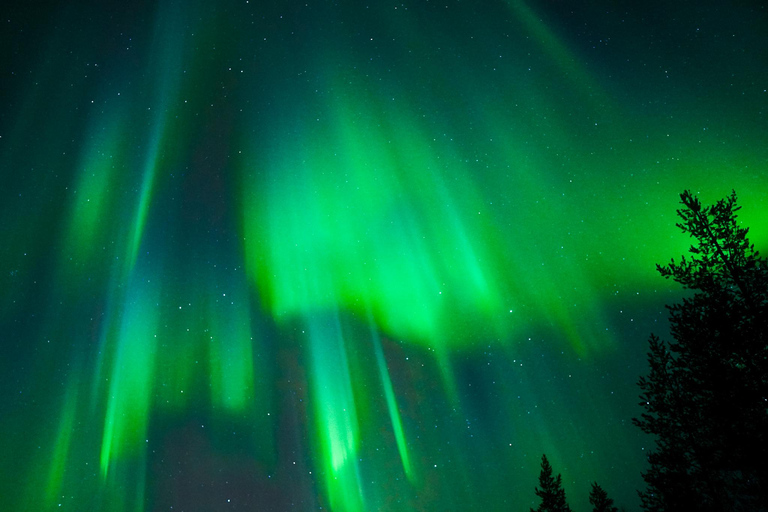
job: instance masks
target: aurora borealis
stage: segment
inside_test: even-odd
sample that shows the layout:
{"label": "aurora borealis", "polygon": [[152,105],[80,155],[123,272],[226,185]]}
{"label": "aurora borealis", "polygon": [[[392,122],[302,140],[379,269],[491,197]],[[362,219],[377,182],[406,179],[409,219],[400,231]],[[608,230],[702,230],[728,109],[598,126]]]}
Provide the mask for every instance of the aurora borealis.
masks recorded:
{"label": "aurora borealis", "polygon": [[674,225],[679,192],[690,188],[709,204],[736,189],[753,244],[768,251],[768,9],[758,4],[640,2],[420,1],[412,3],[160,0],[156,2],[12,2],[2,7],[0,102],[0,510],[137,512],[164,511],[505,511],[531,508],[542,452],[562,478],[572,509],[586,512],[591,482],[598,481],[619,506],[636,511],[649,438],[633,425],[649,333],[667,336],[665,305],[682,297],[682,290],[657,275],[654,265],[682,255],[691,244]]}

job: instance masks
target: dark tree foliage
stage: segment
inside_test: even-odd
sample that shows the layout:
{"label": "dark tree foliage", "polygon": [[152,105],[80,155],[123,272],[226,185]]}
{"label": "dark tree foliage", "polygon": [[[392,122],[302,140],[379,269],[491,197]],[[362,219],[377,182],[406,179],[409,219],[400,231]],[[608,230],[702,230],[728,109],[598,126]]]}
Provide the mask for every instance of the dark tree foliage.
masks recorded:
{"label": "dark tree foliage", "polygon": [[562,486],[562,479],[559,473],[555,479],[552,468],[545,454],[542,459],[539,481],[540,488],[535,488],[536,495],[541,498],[542,502],[537,509],[531,509],[531,512],[571,512],[571,508],[567,505],[565,492]]}
{"label": "dark tree foliage", "polygon": [[607,493],[597,482],[593,482],[589,498],[590,503],[593,507],[593,512],[618,512],[618,508],[614,506],[614,500],[608,497]]}
{"label": "dark tree foliage", "polygon": [[640,379],[642,416],[633,420],[643,431],[656,437],[656,449],[649,454],[650,469],[643,474],[648,489],[640,493],[643,509],[650,511],[767,511],[768,504],[768,264],[749,243],[746,229],[737,224],[736,192],[707,208],[687,190],[681,196],[683,208],[677,211],[681,221],[677,226],[694,238],[689,257],[656,268],[666,278],[671,278],[693,293],[680,303],[669,307],[672,339],[668,344],[652,334],[649,355],[650,373]]}

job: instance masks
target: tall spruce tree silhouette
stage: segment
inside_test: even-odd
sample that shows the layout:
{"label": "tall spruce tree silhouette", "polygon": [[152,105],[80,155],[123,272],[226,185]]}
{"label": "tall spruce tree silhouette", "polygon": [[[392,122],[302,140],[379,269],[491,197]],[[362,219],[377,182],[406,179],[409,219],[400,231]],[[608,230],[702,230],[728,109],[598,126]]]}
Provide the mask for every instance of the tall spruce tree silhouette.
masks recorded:
{"label": "tall spruce tree silhouette", "polygon": [[554,478],[552,468],[545,454],[542,455],[541,470],[539,478],[539,484],[540,488],[535,488],[536,495],[540,497],[542,501],[536,510],[531,509],[531,512],[572,512],[566,501],[565,491],[562,486],[562,479],[560,473]]}
{"label": "tall spruce tree silhouette", "polygon": [[669,306],[672,341],[667,343],[651,334],[649,355],[650,373],[640,379],[642,416],[633,420],[643,431],[656,437],[656,448],[647,456],[651,467],[642,475],[648,487],[640,493],[642,507],[648,511],[768,511],[768,289],[768,264],[748,242],[748,229],[737,224],[737,193],[706,208],[689,190],[680,195],[683,207],[678,212],[681,222],[676,226],[696,240],[689,251],[692,255],[656,268],[666,278],[672,278],[692,293],[677,304]]}

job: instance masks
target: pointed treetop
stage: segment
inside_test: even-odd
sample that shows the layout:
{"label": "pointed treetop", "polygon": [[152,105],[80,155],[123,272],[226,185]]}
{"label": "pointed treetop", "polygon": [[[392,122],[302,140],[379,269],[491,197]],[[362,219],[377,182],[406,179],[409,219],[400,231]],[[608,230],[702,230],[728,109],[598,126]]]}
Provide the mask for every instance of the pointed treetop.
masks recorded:
{"label": "pointed treetop", "polygon": [[607,492],[601,488],[601,487],[597,482],[593,482],[589,498],[589,502],[593,505],[593,512],[618,512],[618,509],[613,504],[614,500],[608,497]]}
{"label": "pointed treetop", "polygon": [[530,509],[534,512],[572,512],[566,501],[565,491],[562,486],[562,478],[560,474],[554,477],[552,468],[545,454],[542,455],[541,470],[539,478],[539,484],[540,488],[535,488],[535,493],[542,501],[537,509]]}

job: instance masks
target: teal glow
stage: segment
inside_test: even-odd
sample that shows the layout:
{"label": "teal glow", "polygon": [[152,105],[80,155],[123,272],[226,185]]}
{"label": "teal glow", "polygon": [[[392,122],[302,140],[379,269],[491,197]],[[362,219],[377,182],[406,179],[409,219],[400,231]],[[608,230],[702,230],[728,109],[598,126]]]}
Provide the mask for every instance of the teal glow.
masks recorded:
{"label": "teal glow", "polygon": [[317,431],[328,498],[332,509],[345,512],[366,510],[358,464],[359,428],[352,383],[349,373],[345,342],[338,317],[332,314],[311,316],[307,322],[313,378],[313,397]]}
{"label": "teal glow", "polygon": [[157,310],[157,291],[142,283],[134,283],[135,289],[131,289],[127,295],[124,311],[116,341],[116,345],[109,386],[103,436],[101,445],[100,466],[102,476],[106,478],[113,460],[125,457],[135,456],[143,451],[143,443],[147,431],[155,374],[155,363],[158,315]]}
{"label": "teal glow", "polygon": [[155,82],[148,88],[153,92],[151,104],[147,109],[151,114],[149,135],[141,164],[141,180],[138,203],[135,210],[132,233],[129,246],[129,264],[131,268],[136,262],[156,185],[156,175],[160,160],[167,153],[171,151],[167,130],[168,110],[177,100],[183,52],[182,23],[181,7],[174,2],[163,2],[161,6],[153,37],[153,46],[148,67]]}
{"label": "teal glow", "polygon": [[235,412],[249,409],[254,398],[254,368],[253,351],[254,339],[250,327],[249,306],[247,292],[244,288],[238,292],[234,289],[229,293],[223,293],[209,304],[210,328],[205,330],[209,337],[210,379],[211,399],[212,403],[224,409]]}
{"label": "teal glow", "polygon": [[119,142],[123,135],[119,123],[114,120],[111,125],[94,128],[88,138],[90,142],[79,165],[80,169],[77,183],[72,192],[72,214],[65,253],[77,258],[77,262],[85,266],[95,265],[99,258],[103,256],[108,240],[107,224],[102,220],[109,215],[114,201],[117,196],[116,191],[119,186],[119,168],[124,159]]}
{"label": "teal glow", "polygon": [[72,433],[74,428],[77,408],[77,401],[76,380],[72,380],[68,385],[58,425],[56,438],[53,447],[48,474],[47,484],[45,488],[45,508],[52,508],[63,491],[63,483],[72,443]]}

